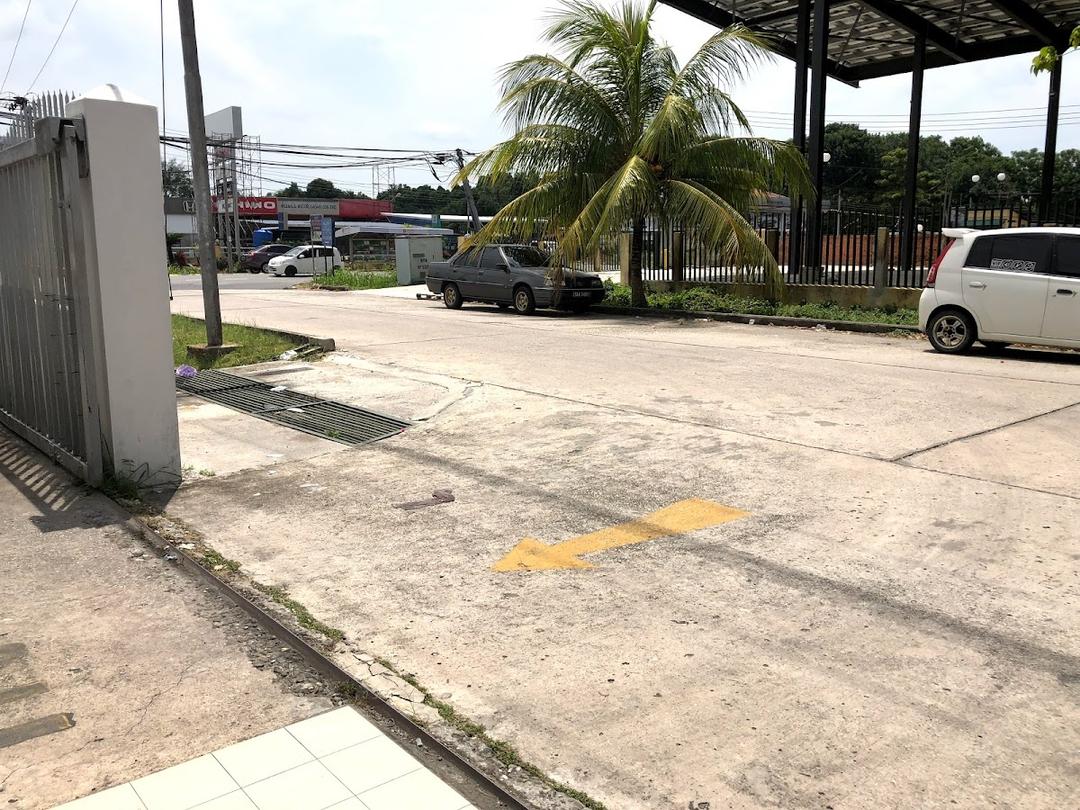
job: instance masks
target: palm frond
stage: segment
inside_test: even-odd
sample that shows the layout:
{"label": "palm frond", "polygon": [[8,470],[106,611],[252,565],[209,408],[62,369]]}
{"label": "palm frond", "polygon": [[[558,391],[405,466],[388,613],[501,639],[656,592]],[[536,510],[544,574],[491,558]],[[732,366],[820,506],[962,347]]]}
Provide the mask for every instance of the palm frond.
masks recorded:
{"label": "palm frond", "polygon": [[617,172],[608,179],[587,202],[578,215],[559,236],[559,252],[568,262],[595,250],[603,236],[618,233],[629,221],[640,218],[641,212],[656,207],[659,189],[650,166],[637,155],[630,157]]}
{"label": "palm frond", "polygon": [[784,285],[777,262],[757,232],[739,211],[710,189],[694,181],[674,180],[666,184],[671,213],[686,231],[690,231],[719,250],[725,261],[744,268],[763,267],[769,294],[773,298]]}

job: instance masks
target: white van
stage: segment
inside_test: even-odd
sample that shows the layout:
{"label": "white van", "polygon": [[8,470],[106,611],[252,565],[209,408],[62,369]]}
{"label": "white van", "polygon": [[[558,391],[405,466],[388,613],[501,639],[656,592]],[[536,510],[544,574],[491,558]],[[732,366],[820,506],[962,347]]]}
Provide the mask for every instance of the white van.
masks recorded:
{"label": "white van", "polygon": [[319,245],[302,245],[293,248],[284,254],[271,258],[267,264],[267,271],[277,276],[285,275],[291,277],[299,274],[308,275],[331,273],[342,266],[342,257],[337,248],[326,247]]}
{"label": "white van", "polygon": [[966,353],[976,340],[992,350],[1014,343],[1080,348],[1080,228],[1040,227],[981,231],[943,228],[943,235],[951,240],[932,266],[920,302],[920,325],[935,350],[946,353]]}

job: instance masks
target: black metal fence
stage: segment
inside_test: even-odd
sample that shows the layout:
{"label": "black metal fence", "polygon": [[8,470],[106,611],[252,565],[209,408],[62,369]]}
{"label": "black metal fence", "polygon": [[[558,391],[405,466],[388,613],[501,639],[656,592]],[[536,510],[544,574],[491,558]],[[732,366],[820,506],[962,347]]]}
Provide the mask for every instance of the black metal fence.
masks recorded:
{"label": "black metal fence", "polygon": [[[885,285],[896,287],[922,287],[928,270],[947,242],[941,230],[947,227],[986,229],[1045,225],[1080,226],[1080,200],[1071,195],[1059,195],[1041,207],[1038,195],[974,195],[964,198],[943,198],[920,206],[916,212],[916,226],[910,261],[902,257],[903,218],[896,209],[847,206],[823,211],[819,260],[804,238],[804,261],[791,261],[792,243],[791,217],[789,209],[764,209],[752,212],[747,219],[772,250],[787,281],[852,286],[872,286],[875,282],[875,258],[879,229],[884,229]],[[659,281],[680,280],[705,283],[734,282],[764,282],[764,268],[732,262],[717,245],[708,244],[687,229],[650,227],[645,233],[643,249],[643,278]]]}

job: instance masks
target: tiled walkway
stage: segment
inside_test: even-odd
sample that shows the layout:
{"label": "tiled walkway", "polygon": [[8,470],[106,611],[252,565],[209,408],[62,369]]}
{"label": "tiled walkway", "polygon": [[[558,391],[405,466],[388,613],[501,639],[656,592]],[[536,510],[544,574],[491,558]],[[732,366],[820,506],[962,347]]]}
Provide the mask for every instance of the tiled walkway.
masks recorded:
{"label": "tiled walkway", "polygon": [[271,810],[471,810],[473,806],[352,708],[344,707],[228,747],[62,806],[66,810]]}

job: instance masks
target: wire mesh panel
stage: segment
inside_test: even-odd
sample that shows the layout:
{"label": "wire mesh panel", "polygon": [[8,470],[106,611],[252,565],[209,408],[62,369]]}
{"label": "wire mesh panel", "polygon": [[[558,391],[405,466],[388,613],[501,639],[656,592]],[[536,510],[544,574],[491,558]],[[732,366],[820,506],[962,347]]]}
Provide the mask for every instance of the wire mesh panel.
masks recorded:
{"label": "wire mesh panel", "polygon": [[76,201],[71,192],[76,172],[62,136],[66,128],[56,119],[37,122],[35,138],[0,151],[0,381],[0,422],[82,477],[96,484],[101,478],[100,442],[91,395],[94,383],[87,373],[89,350],[79,342],[88,340],[85,266]]}

